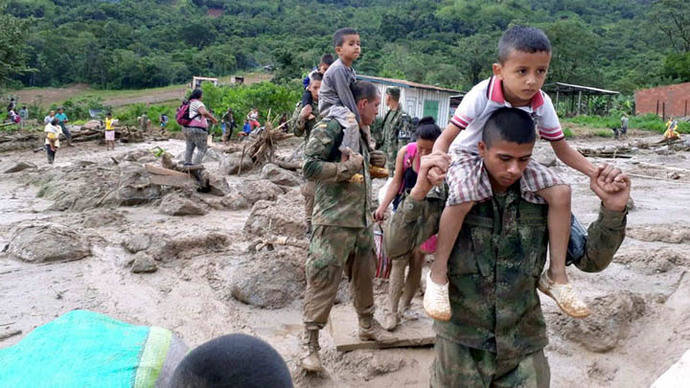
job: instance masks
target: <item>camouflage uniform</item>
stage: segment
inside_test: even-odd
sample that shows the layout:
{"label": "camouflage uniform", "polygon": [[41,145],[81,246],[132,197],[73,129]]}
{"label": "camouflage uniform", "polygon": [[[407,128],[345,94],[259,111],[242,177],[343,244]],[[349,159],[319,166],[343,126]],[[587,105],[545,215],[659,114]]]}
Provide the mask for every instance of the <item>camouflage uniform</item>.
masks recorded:
{"label": "camouflage uniform", "polygon": [[[372,280],[375,269],[375,260],[372,225],[373,221],[371,210],[371,181],[368,169],[362,168],[358,171],[347,171],[340,162],[341,156],[338,148],[343,136],[343,128],[337,121],[325,118],[315,126],[305,149],[305,160],[303,171],[305,178],[315,181],[315,204],[312,218],[314,227],[305,268],[307,279],[303,316],[305,327],[309,330],[321,329],[326,323],[337,292],[343,271],[349,276],[354,302],[354,307],[360,317],[372,317],[374,309]],[[364,158],[364,163],[368,164],[370,154],[367,147],[361,139],[359,152]],[[359,184],[348,181],[355,172],[364,175],[364,182]]]}
{"label": "camouflage uniform", "polygon": [[[319,119],[318,106],[316,102],[311,102],[312,109],[312,113],[316,117],[313,119],[301,119],[299,116],[303,107],[300,100],[297,104],[290,120],[294,135],[298,137],[305,136],[305,147],[308,142],[312,129]],[[314,202],[314,181],[307,180],[301,187],[301,192],[305,200],[305,220],[308,226],[309,231],[311,231],[311,220]]]}
{"label": "camouflage uniform", "polygon": [[[536,285],[545,263],[548,242],[547,219],[547,206],[529,203],[521,199],[518,186],[514,185],[503,195],[495,194],[492,199],[475,205],[466,217],[448,263],[452,316],[449,322],[436,321],[433,326],[437,334],[436,358],[432,367],[431,386],[548,386],[548,365],[542,351],[548,341]],[[408,197],[402,204],[405,215],[389,225],[392,236],[386,245],[397,245],[396,256],[410,250],[437,231],[443,204],[442,200],[415,201]],[[626,213],[607,210],[602,205],[598,220],[589,226],[585,255],[574,264],[585,272],[600,272],[610,263],[625,234]]]}
{"label": "camouflage uniform", "polygon": [[411,117],[399,108],[396,110],[389,110],[384,118],[383,125],[383,145],[382,150],[386,153],[387,159],[386,166],[391,177],[393,176],[397,154],[400,148],[412,141],[412,134],[413,130]]}

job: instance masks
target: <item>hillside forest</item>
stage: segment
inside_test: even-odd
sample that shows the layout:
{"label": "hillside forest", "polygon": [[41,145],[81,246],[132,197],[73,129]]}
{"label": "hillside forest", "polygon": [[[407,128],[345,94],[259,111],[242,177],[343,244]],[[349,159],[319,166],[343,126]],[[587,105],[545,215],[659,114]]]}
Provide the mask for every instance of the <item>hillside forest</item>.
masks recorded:
{"label": "hillside forest", "polygon": [[304,0],[0,0],[0,60],[3,64],[0,74],[2,86],[15,88],[26,86],[59,86],[71,83],[87,83],[97,88],[114,89],[146,88],[188,82],[192,75],[222,76],[272,65],[276,69],[274,81],[281,82],[299,77],[316,64],[322,53],[332,52],[331,36],[336,27],[351,26],[361,32],[363,56],[354,64],[358,73],[397,78],[466,90],[487,75],[496,56],[496,42],[502,31],[512,24],[534,25],[545,30],[554,47],[549,80],[589,85],[618,90],[628,94],[637,88],[690,80],[690,6],[685,0],[537,0]]}

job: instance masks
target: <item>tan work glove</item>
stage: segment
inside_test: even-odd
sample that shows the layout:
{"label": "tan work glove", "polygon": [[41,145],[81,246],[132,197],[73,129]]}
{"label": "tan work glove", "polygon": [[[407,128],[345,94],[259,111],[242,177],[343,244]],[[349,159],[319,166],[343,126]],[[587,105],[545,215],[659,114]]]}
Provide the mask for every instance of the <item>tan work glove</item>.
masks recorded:
{"label": "tan work glove", "polygon": [[377,150],[375,150],[370,152],[370,163],[372,166],[379,167],[385,167],[385,166],[387,159],[386,155],[383,151]]}

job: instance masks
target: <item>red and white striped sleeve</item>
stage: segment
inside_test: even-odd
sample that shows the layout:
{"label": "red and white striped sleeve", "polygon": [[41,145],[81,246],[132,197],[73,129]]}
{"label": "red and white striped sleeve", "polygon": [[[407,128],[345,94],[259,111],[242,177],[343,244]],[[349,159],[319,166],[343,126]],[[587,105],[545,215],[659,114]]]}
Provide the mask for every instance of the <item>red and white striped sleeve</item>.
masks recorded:
{"label": "red and white striped sleeve", "polygon": [[489,84],[489,80],[485,80],[474,86],[464,97],[451,119],[451,123],[453,124],[462,130],[468,127],[474,119],[481,115],[485,108],[488,102],[487,90]]}
{"label": "red and white striped sleeve", "polygon": [[560,124],[557,114],[550,98],[547,94],[540,91],[542,93],[544,100],[544,104],[539,108],[541,111],[539,115],[538,125],[537,129],[540,136],[544,139],[550,141],[557,141],[562,139],[565,137]]}

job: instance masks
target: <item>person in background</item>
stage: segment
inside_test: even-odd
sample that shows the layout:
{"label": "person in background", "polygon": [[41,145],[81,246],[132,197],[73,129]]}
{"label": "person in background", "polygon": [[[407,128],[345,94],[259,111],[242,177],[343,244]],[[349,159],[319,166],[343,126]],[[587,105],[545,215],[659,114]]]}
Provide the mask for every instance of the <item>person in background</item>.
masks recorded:
{"label": "person in background", "polygon": [[45,138],[44,144],[46,149],[47,159],[49,164],[53,164],[57,150],[60,146],[59,138],[62,133],[61,128],[58,124],[58,118],[53,118],[51,122],[47,123],[44,128]]}
{"label": "person in background", "polygon": [[115,131],[113,127],[113,120],[111,112],[108,112],[105,119],[105,142],[106,150],[110,149],[114,150],[115,144]]}
{"label": "person in background", "polygon": [[58,112],[55,116],[58,120],[58,124],[61,128],[62,132],[66,138],[68,145],[68,146],[72,146],[71,142],[72,136],[69,130],[66,125],[66,124],[69,120],[65,112],[64,113],[64,108],[60,107],[58,110]]}
{"label": "person in background", "polygon": [[43,123],[46,124],[50,124],[55,116],[56,112],[53,110],[51,110],[48,115],[44,117]]}
{"label": "person in background", "polygon": [[[189,125],[183,128],[183,132],[185,136],[186,142],[185,158],[184,162],[185,166],[200,165],[207,150],[208,144],[208,129],[209,127],[208,120],[215,124],[219,121],[206,109],[202,101],[203,93],[201,89],[195,89],[190,96],[189,116],[192,120]],[[197,150],[196,156],[194,156],[195,147]]]}
{"label": "person in background", "polygon": [[22,107],[19,112],[19,115],[21,119],[20,124],[20,128],[22,128],[23,129],[25,125],[25,121],[28,120],[29,116],[29,114],[28,110],[26,106],[22,106]]}

